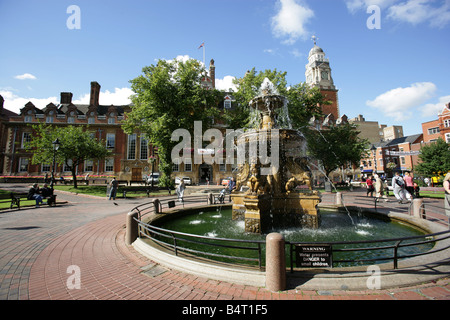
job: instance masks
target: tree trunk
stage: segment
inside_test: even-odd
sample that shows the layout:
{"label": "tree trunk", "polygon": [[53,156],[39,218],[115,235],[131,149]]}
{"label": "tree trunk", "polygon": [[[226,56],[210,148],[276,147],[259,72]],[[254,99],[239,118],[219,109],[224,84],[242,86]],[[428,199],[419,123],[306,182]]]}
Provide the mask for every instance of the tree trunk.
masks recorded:
{"label": "tree trunk", "polygon": [[77,180],[76,173],[76,169],[75,165],[72,169],[72,176],[74,188],[77,189]]}

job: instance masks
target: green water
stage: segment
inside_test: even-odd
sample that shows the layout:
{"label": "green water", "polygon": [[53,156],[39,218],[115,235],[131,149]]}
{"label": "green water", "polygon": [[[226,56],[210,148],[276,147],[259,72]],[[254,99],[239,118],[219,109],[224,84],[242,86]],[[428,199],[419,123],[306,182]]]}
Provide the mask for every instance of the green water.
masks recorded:
{"label": "green water", "polygon": [[[335,242],[376,240],[398,238],[422,235],[422,232],[408,225],[397,222],[392,222],[355,213],[350,216],[346,213],[321,211],[322,222],[319,230],[305,229],[294,229],[272,230],[283,234],[287,242],[317,242],[326,243]],[[163,228],[212,238],[212,240],[204,240],[214,242],[215,238],[254,240],[265,240],[265,235],[253,234],[244,232],[244,221],[232,221],[231,216],[231,210],[204,211],[180,217],[174,220],[168,221],[159,226]],[[354,252],[336,252],[333,256],[333,260],[367,259],[391,256],[393,249],[373,251],[369,250]],[[250,252],[243,250],[218,247],[200,246],[195,244],[184,243],[179,245],[223,255],[253,257],[258,257],[257,252]],[[432,249],[432,244],[400,248],[399,255],[413,254],[422,252]],[[359,248],[391,245],[395,242],[382,243],[334,245],[333,248]],[[352,263],[340,263],[338,266],[365,264],[363,262],[354,262]],[[372,264],[376,262],[366,262],[366,264]],[[222,257],[214,259],[224,260]],[[417,242],[424,239],[413,240]],[[287,248],[287,257],[289,253]]]}

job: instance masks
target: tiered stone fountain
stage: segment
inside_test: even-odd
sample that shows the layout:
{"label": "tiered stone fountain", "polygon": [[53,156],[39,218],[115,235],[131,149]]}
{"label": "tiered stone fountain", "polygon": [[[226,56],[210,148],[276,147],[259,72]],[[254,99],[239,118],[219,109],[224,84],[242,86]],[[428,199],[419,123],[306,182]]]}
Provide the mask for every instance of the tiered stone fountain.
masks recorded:
{"label": "tiered stone fountain", "polygon": [[[280,119],[283,109],[285,118],[287,116],[286,103],[285,97],[279,95],[270,81],[266,78],[261,87],[261,94],[253,99],[250,104],[258,116],[259,127],[241,135],[238,139],[237,144],[238,150],[252,150],[250,145],[262,141],[267,141],[267,147],[271,151],[272,163],[261,163],[261,157],[245,157],[246,161],[238,166],[237,183],[237,189],[231,195],[233,203],[233,219],[245,219],[245,232],[256,233],[266,233],[274,229],[296,227],[318,228],[320,224],[320,216],[316,206],[321,202],[320,194],[312,189],[311,175],[306,154],[306,141],[303,135],[296,130],[280,128],[281,123]],[[277,161],[273,161],[274,157],[278,157]]]}

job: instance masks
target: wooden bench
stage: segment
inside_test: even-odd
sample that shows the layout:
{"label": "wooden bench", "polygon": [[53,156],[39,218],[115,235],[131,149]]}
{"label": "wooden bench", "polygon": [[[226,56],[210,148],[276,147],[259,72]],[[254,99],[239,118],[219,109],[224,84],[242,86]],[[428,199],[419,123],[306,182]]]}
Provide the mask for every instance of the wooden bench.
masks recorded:
{"label": "wooden bench", "polygon": [[19,210],[20,208],[20,202],[22,198],[27,198],[27,193],[22,193],[12,192],[8,194],[0,194],[0,203],[5,203],[10,202],[10,209],[12,209],[14,205],[18,207]]}
{"label": "wooden bench", "polygon": [[[77,185],[80,184],[90,185],[89,184],[89,180],[79,179],[81,180],[77,179],[76,182],[77,180]],[[66,185],[69,184],[73,184],[74,181],[71,179],[66,179],[62,182]],[[59,180],[60,182],[62,181],[60,180]]]}
{"label": "wooden bench", "polygon": [[128,187],[122,187],[121,189],[123,194],[123,198],[127,198],[126,197],[127,192],[146,192],[148,197],[150,196],[150,192],[152,191],[152,187],[140,186],[135,187],[137,186],[131,187],[132,186]]}

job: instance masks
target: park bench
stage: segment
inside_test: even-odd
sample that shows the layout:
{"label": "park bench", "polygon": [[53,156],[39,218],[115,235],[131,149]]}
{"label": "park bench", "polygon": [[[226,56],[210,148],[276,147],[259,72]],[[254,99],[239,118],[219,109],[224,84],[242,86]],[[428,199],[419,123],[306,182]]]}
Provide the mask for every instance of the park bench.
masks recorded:
{"label": "park bench", "polygon": [[147,186],[137,186],[131,187],[131,186],[129,187],[123,187],[121,188],[123,195],[124,198],[126,198],[127,191],[128,192],[146,192],[148,197],[150,196],[150,192],[152,191],[152,188]]}
{"label": "park bench", "polygon": [[12,192],[8,194],[0,194],[0,203],[5,203],[10,202],[10,209],[12,209],[14,205],[18,207],[19,210],[20,208],[20,202],[22,198],[27,198],[27,193],[22,193]]}

